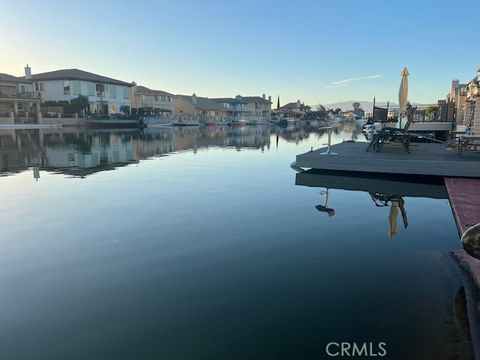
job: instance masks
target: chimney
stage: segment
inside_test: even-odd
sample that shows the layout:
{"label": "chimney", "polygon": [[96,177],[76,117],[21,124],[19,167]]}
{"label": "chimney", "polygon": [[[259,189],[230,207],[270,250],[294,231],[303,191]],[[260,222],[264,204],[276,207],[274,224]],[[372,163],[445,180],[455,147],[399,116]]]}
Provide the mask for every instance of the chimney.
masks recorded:
{"label": "chimney", "polygon": [[27,80],[31,79],[31,69],[28,64],[27,64],[25,68],[24,67],[25,75],[25,79],[27,79]]}
{"label": "chimney", "polygon": [[271,96],[268,96],[268,101],[271,102],[271,98],[272,100]]}
{"label": "chimney", "polygon": [[197,97],[195,93],[192,95],[192,103],[197,104]]}
{"label": "chimney", "polygon": [[264,93],[262,96],[264,100],[266,99],[266,95]]}

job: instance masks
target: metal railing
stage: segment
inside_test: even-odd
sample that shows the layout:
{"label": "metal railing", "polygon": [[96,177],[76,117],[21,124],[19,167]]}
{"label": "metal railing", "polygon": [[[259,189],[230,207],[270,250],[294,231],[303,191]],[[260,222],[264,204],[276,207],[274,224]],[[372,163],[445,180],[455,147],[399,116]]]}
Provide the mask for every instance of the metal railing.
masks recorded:
{"label": "metal railing", "polygon": [[16,92],[15,94],[2,92],[0,90],[0,98],[22,99],[40,99],[40,94],[39,94],[36,92]]}

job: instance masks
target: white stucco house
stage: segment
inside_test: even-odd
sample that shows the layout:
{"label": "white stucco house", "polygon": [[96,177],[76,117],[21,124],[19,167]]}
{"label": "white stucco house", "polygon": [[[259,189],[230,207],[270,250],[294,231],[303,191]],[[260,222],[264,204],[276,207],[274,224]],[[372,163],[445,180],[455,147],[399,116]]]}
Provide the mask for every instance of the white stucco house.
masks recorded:
{"label": "white stucco house", "polygon": [[42,101],[69,101],[81,95],[88,97],[89,101],[89,111],[93,114],[115,114],[121,112],[130,112],[131,104],[131,95],[130,88],[133,84],[104,76],[77,69],[69,69],[57,70],[43,73],[31,74],[31,69],[27,66],[25,69],[25,79],[33,81],[35,92],[41,97]]}

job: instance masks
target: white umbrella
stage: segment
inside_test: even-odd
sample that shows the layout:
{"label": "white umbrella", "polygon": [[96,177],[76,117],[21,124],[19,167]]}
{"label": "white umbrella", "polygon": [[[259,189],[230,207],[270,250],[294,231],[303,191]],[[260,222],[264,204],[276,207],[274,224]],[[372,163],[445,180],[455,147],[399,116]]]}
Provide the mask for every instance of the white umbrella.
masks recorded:
{"label": "white umbrella", "polygon": [[[404,113],[405,113],[408,101],[408,80],[409,72],[408,70],[405,66],[401,74],[401,81],[398,95],[399,107],[399,118],[401,122],[401,117]],[[401,128],[401,123],[399,124]]]}

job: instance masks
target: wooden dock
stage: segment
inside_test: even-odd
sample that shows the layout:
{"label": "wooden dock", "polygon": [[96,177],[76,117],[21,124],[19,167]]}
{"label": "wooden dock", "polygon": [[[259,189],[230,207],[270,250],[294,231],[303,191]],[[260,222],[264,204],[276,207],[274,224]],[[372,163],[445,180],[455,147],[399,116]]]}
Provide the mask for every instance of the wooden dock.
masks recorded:
{"label": "wooden dock", "polygon": [[445,185],[449,195],[449,199],[460,236],[470,227],[480,222],[480,179],[464,178],[445,178]]}
{"label": "wooden dock", "polygon": [[449,150],[443,144],[421,143],[411,143],[411,153],[407,153],[399,144],[387,144],[383,147],[381,152],[366,152],[368,143],[362,142],[344,142],[330,147],[338,155],[321,155],[327,148],[323,148],[298,155],[296,159],[296,166],[306,169],[314,169],[387,174],[407,174],[428,175],[447,177],[480,177],[480,152],[467,152],[459,159],[456,149]]}

